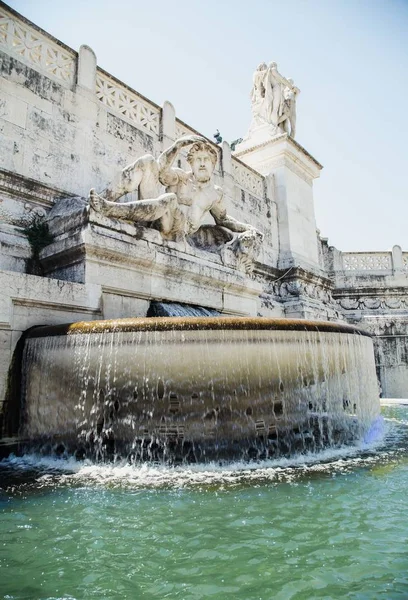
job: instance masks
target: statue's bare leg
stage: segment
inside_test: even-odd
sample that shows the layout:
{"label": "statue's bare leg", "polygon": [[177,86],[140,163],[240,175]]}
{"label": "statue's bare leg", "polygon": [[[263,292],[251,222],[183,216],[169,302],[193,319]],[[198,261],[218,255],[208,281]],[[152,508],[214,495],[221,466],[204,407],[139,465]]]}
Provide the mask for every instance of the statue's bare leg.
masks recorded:
{"label": "statue's bare leg", "polygon": [[173,193],[166,193],[161,195],[155,199],[147,199],[138,201],[122,203],[114,202],[107,200],[98,194],[92,189],[89,196],[89,203],[94,210],[108,217],[117,218],[137,222],[149,222],[157,220],[166,215],[177,211],[178,207],[177,196]]}

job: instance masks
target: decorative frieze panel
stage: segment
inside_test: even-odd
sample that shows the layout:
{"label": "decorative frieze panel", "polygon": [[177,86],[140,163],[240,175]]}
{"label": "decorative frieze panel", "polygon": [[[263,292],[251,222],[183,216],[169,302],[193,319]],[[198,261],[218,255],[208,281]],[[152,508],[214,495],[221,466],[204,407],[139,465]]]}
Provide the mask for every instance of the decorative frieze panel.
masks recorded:
{"label": "decorative frieze panel", "polygon": [[369,310],[400,310],[398,309],[406,310],[408,307],[408,299],[403,291],[400,296],[377,297],[373,296],[347,297],[341,298],[337,300],[339,305],[345,310],[353,311],[358,310],[366,311]]}
{"label": "decorative frieze panel", "polygon": [[377,252],[371,253],[343,253],[343,266],[344,270],[361,271],[369,271],[392,270],[392,260],[391,253],[387,252],[383,253]]}
{"label": "decorative frieze panel", "polygon": [[406,271],[408,271],[408,253],[403,253],[403,269]]}
{"label": "decorative frieze panel", "polygon": [[71,86],[74,82],[76,67],[76,53],[61,46],[35,29],[0,7],[0,46],[4,48],[6,52],[23,58],[25,62],[34,67],[39,68],[57,79],[70,85]]}
{"label": "decorative frieze panel", "polygon": [[0,198],[0,225],[3,223],[7,225],[11,225],[19,227],[25,227],[30,224],[34,218],[38,218],[45,219],[47,212],[43,207],[25,203],[23,210],[18,213],[14,211],[8,210],[3,205]]}
{"label": "decorative frieze panel", "polygon": [[248,191],[252,194],[258,197],[264,197],[264,179],[262,175],[256,173],[252,170],[240,162],[233,158],[232,162],[233,174],[235,182],[241,187]]}
{"label": "decorative frieze panel", "polygon": [[309,281],[303,281],[299,279],[292,279],[294,280],[282,281],[273,284],[273,289],[275,296],[285,301],[292,298],[303,296],[322,302],[325,304],[333,304],[334,302],[332,295],[331,290],[319,282]]}
{"label": "decorative frieze panel", "polygon": [[160,109],[156,106],[147,102],[138,95],[98,70],[96,78],[96,94],[99,100],[109,108],[124,116],[141,128],[149,133],[159,135],[160,125]]}

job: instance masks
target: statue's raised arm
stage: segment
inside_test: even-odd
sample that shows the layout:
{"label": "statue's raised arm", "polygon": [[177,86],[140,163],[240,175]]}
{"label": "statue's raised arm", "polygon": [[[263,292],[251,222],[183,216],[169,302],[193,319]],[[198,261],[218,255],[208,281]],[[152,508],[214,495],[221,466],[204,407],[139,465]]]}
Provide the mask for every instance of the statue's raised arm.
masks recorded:
{"label": "statue's raised arm", "polygon": [[181,137],[159,156],[158,160],[159,170],[159,178],[161,183],[166,186],[176,186],[179,182],[181,178],[185,177],[185,172],[181,169],[173,166],[176,157],[182,148],[186,147],[198,142],[206,142],[204,137],[196,135],[190,135]]}

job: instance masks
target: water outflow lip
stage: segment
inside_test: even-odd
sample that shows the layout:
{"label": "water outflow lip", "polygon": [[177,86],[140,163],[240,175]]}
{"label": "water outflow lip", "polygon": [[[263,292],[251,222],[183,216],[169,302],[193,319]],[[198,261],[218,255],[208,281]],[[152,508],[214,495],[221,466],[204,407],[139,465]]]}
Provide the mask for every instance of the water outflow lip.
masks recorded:
{"label": "water outflow lip", "polygon": [[211,330],[276,330],[309,331],[346,333],[372,337],[370,333],[351,325],[325,321],[314,321],[299,319],[285,319],[250,317],[161,317],[151,318],[137,317],[111,320],[82,321],[59,325],[50,325],[33,327],[27,334],[27,338],[34,338],[91,333],[112,332],[150,331]]}

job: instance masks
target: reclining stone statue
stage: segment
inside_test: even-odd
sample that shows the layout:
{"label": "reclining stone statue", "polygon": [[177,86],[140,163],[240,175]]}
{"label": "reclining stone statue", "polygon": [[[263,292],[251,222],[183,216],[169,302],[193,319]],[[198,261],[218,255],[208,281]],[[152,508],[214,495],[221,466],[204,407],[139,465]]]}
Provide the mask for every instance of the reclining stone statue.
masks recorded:
{"label": "reclining stone statue", "polygon": [[[156,159],[150,155],[142,156],[133,163],[123,169],[101,194],[92,189],[89,196],[90,205],[96,211],[110,217],[128,220],[135,222],[153,222],[164,239],[182,241],[198,231],[205,216],[210,213],[214,219],[216,225],[239,235],[227,235],[226,239],[236,250],[238,268],[250,272],[253,266],[253,261],[258,253],[263,236],[257,229],[248,224],[242,223],[227,214],[223,197],[223,190],[211,181],[217,159],[217,152],[202,136],[191,135],[180,138]],[[179,151],[185,146],[191,146],[186,157],[192,171],[186,171],[173,165]],[[139,200],[128,202],[117,202],[123,195],[137,190],[139,194]],[[239,254],[241,246],[245,248],[245,261],[240,260]],[[238,238],[245,233],[245,244],[240,244]],[[160,184],[166,187],[166,193],[160,195]]]}

